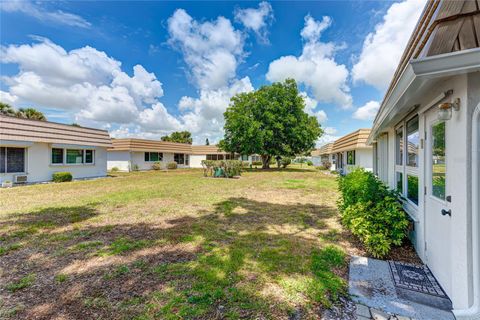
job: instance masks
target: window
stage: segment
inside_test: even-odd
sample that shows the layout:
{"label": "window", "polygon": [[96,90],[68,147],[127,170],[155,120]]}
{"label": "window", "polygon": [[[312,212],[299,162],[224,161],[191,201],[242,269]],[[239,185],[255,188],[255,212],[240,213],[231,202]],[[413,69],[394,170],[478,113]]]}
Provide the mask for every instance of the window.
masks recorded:
{"label": "window", "polygon": [[396,190],[400,192],[401,193],[403,193],[403,173],[401,172],[396,172]]}
{"label": "window", "polygon": [[78,149],[66,149],[66,163],[69,164],[82,164],[84,163],[83,154],[84,150]]}
{"label": "window", "polygon": [[262,161],[260,156],[256,155],[252,155],[251,157],[251,161],[254,162],[260,162]]}
{"label": "window", "polygon": [[185,155],[183,154],[179,154],[175,153],[174,156],[174,161],[178,164],[183,165],[185,162]]}
{"label": "window", "polygon": [[395,141],[396,147],[396,165],[402,165],[403,163],[403,127],[401,127],[396,130],[396,137]]}
{"label": "window", "polygon": [[432,195],[442,200],[445,200],[446,179],[445,142],[445,122],[441,122],[432,126],[431,130],[432,134],[431,166],[432,165],[431,171],[431,175]]}
{"label": "window", "polygon": [[350,165],[355,165],[355,151],[347,151],[347,164]]}
{"label": "window", "polygon": [[1,161],[0,169],[0,173],[18,173],[25,172],[25,148],[4,147],[0,147],[0,163]]}
{"label": "window", "polygon": [[241,158],[242,161],[248,161],[248,155],[242,155]]}
{"label": "window", "polygon": [[419,142],[419,131],[418,116],[415,117],[408,121],[406,125],[407,131],[407,166],[418,167]]}
{"label": "window", "polygon": [[155,152],[145,152],[145,154],[144,158],[145,162],[152,162],[163,161],[163,153]]}
{"label": "window", "polygon": [[52,159],[51,163],[54,164],[63,164],[64,158],[64,149],[60,148],[52,148]]}
{"label": "window", "polygon": [[94,162],[94,152],[96,151],[92,150],[85,150],[85,163],[88,164],[93,164]]}
{"label": "window", "polygon": [[407,175],[407,198],[415,204],[418,205],[419,192],[418,191],[418,178],[417,176]]}
{"label": "window", "polygon": [[418,205],[419,195],[419,179],[418,166],[420,142],[419,125],[419,118],[417,114],[414,117],[401,122],[400,126],[395,129],[395,175],[396,189],[413,205]]}

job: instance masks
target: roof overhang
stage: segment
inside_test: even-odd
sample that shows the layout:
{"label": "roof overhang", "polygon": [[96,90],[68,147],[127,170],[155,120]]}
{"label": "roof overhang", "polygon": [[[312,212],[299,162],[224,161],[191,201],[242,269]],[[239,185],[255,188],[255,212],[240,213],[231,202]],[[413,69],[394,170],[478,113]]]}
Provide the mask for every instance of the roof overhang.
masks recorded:
{"label": "roof overhang", "polygon": [[415,109],[415,105],[422,93],[431,88],[437,81],[450,76],[480,71],[480,48],[473,48],[475,49],[465,50],[423,58],[410,61],[410,62],[400,77],[396,85],[385,98],[376,117],[370,134],[367,143],[371,144],[381,132],[392,124],[399,116],[407,114]]}

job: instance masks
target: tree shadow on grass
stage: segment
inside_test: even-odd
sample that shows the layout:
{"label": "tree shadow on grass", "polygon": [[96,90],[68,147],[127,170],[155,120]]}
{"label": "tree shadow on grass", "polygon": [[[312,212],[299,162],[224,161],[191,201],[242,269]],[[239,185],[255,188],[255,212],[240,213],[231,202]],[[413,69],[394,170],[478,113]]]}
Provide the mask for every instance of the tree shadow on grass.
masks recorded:
{"label": "tree shadow on grass", "polygon": [[[345,266],[343,253],[335,247],[322,247],[318,234],[329,227],[325,221],[335,216],[335,208],[306,204],[279,204],[255,201],[245,198],[231,198],[216,204],[213,210],[200,212],[196,215],[165,220],[168,224],[136,223],[97,226],[81,223],[100,214],[93,206],[54,208],[24,214],[14,222],[21,226],[30,226],[40,221],[54,221],[47,233],[30,234],[24,237],[20,248],[5,253],[0,262],[4,284],[19,283],[26,277],[34,278],[31,284],[16,290],[8,286],[0,286],[3,315],[21,318],[50,318],[61,317],[74,319],[109,318],[182,318],[207,319],[240,318],[286,318],[299,310],[317,315],[318,309],[327,305],[345,290],[345,283],[337,274]],[[3,244],[10,245],[15,239],[10,237]],[[76,228],[67,228],[72,222]]]}

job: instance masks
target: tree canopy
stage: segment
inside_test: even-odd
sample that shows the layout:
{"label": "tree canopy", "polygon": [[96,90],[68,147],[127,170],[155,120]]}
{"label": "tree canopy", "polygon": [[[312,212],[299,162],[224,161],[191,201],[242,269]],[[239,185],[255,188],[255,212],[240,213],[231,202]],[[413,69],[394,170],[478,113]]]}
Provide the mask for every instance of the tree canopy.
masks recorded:
{"label": "tree canopy", "polygon": [[258,154],[262,156],[263,168],[269,168],[270,159],[274,156],[291,156],[307,152],[314,148],[316,140],[324,133],[315,116],[310,116],[304,111],[305,103],[303,97],[299,94],[296,82],[292,79],[287,79],[282,83],[278,82],[271,85],[265,86],[254,92],[241,93],[231,98],[231,104],[224,113],[225,121],[224,129],[225,133],[224,137],[219,146],[227,152],[233,152],[241,154]]}
{"label": "tree canopy", "polygon": [[186,131],[177,131],[179,132],[174,132],[169,135],[163,136],[161,138],[162,141],[164,141],[182,143],[192,144],[192,137],[190,132]]}
{"label": "tree canopy", "polygon": [[206,137],[205,145],[210,145],[209,139],[207,138]]}
{"label": "tree canopy", "polygon": [[45,121],[47,120],[43,113],[33,108],[20,108],[17,112],[17,110],[8,104],[1,102],[0,103],[0,114],[11,116],[19,118],[29,119],[36,120]]}

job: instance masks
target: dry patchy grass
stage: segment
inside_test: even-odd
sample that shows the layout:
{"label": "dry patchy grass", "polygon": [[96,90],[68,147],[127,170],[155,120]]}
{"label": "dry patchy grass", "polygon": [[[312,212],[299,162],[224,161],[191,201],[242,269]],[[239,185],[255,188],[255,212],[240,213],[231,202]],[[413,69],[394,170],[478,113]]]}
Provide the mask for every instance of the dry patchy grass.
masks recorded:
{"label": "dry patchy grass", "polygon": [[219,319],[256,318],[287,319],[293,314],[314,319],[340,295],[344,294],[347,256],[353,253],[361,254],[362,250],[352,245],[351,240],[338,223],[335,202],[337,197],[335,177],[318,171],[307,169],[249,171],[237,180],[203,178],[200,170],[157,171],[117,174],[113,177],[89,181],[29,186],[0,191],[0,318],[73,319],[179,319]]}

